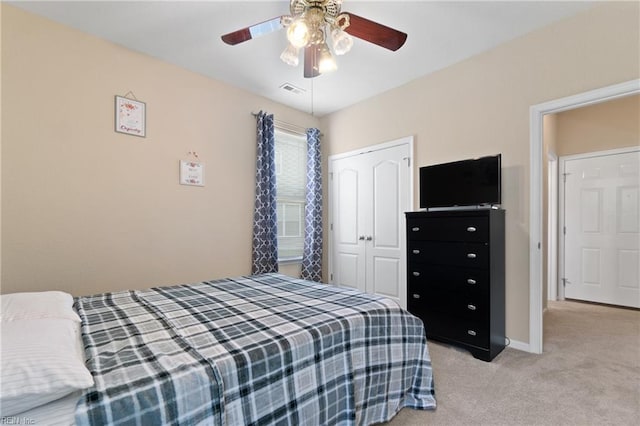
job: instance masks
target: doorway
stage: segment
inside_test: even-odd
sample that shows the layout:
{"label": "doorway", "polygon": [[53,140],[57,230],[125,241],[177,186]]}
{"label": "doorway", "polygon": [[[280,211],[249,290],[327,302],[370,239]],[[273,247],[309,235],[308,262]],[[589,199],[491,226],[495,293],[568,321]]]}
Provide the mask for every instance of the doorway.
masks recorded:
{"label": "doorway", "polygon": [[542,353],[543,347],[543,309],[544,303],[542,247],[543,237],[543,170],[543,119],[545,115],[569,110],[599,103],[640,93],[640,79],[635,79],[624,83],[613,85],[572,96],[534,105],[530,109],[530,201],[529,224],[530,239],[529,250],[529,343],[526,350],[533,353]]}

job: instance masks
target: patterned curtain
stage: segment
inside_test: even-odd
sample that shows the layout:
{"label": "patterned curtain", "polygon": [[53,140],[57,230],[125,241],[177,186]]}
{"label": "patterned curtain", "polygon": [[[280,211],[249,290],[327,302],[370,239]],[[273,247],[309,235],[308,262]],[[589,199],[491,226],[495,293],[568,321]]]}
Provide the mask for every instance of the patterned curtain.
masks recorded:
{"label": "patterned curtain", "polygon": [[257,116],[257,152],[256,185],[254,216],[252,260],[252,274],[257,274],[273,272],[278,272],[277,237],[277,215],[275,169],[275,149],[274,120],[273,115],[268,115],[261,111]]}
{"label": "patterned curtain", "polygon": [[322,186],[321,163],[320,130],[313,128],[306,131],[308,152],[307,161],[307,178],[306,195],[305,218],[305,233],[301,274],[301,278],[310,280],[320,282],[322,278],[322,248],[323,240],[322,217]]}

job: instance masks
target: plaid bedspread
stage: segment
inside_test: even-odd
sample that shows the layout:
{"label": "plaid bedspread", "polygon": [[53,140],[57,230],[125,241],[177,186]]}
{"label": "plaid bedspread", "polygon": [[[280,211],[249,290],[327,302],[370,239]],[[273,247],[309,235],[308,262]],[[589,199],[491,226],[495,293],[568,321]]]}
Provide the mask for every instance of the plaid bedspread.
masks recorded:
{"label": "plaid bedspread", "polygon": [[261,275],[136,291],[124,291],[77,298],[75,304],[82,321],[82,332],[88,367],[95,378],[95,386],[86,391],[76,408],[76,424],[81,425],[133,424],[144,425],[261,425],[272,424],[305,425],[370,424],[388,420],[402,407],[435,409],[434,387],[430,360],[422,322],[401,309],[391,300],[345,288],[324,285],[274,274]]}

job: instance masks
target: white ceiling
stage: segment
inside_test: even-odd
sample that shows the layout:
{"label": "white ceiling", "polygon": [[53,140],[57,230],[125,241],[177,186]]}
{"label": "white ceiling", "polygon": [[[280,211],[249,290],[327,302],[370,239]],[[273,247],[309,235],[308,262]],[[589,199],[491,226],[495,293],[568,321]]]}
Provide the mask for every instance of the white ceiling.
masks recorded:
{"label": "white ceiling", "polygon": [[[407,43],[399,50],[394,52],[357,39],[350,53],[337,57],[338,71],[311,79],[303,78],[302,62],[296,69],[285,64],[278,57],[287,44],[285,32],[281,30],[234,46],[228,46],[220,40],[221,35],[289,12],[289,0],[272,1],[48,1],[8,2],[16,6],[129,48],[238,87],[300,110],[322,116],[383,92],[492,48],[531,31],[580,12],[592,6],[594,2],[572,1],[377,1],[345,0],[341,9],[408,33]],[[285,82],[304,90],[302,94],[293,94],[280,88]]]}

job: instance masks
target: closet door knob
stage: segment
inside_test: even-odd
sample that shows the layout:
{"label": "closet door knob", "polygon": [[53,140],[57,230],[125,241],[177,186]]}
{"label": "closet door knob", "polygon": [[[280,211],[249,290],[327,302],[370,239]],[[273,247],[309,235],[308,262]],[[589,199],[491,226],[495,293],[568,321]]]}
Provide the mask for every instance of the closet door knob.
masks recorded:
{"label": "closet door knob", "polygon": [[474,227],[473,226],[469,226],[468,228],[467,226],[467,231],[470,232],[476,232],[477,229]]}
{"label": "closet door knob", "polygon": [[417,277],[420,276],[420,272],[415,271],[411,273],[414,274],[412,275]]}
{"label": "closet door knob", "polygon": [[476,336],[477,335],[476,331],[472,330],[467,330],[467,333],[472,336]]}
{"label": "closet door knob", "polygon": [[419,249],[415,249],[411,251],[413,252],[411,253],[416,254],[420,254],[420,250]]}
{"label": "closet door knob", "polygon": [[411,296],[415,299],[420,299],[420,295],[419,294],[415,294],[415,293]]}
{"label": "closet door knob", "polygon": [[476,284],[476,280],[469,278],[468,280],[467,278],[467,283],[471,285],[472,285]]}
{"label": "closet door knob", "polygon": [[365,236],[363,235],[362,235],[357,239],[361,240],[365,240]]}
{"label": "closet door knob", "polygon": [[467,256],[467,258],[471,259],[475,259],[477,257],[475,253],[468,253]]}
{"label": "closet door knob", "polygon": [[418,232],[420,229],[420,227],[413,227],[412,230],[414,232]]}
{"label": "closet door knob", "polygon": [[372,236],[367,236],[366,239],[366,241],[372,241],[373,237],[372,239]]}
{"label": "closet door knob", "polygon": [[477,309],[476,306],[472,304],[468,304],[467,307],[469,310],[474,311]]}

